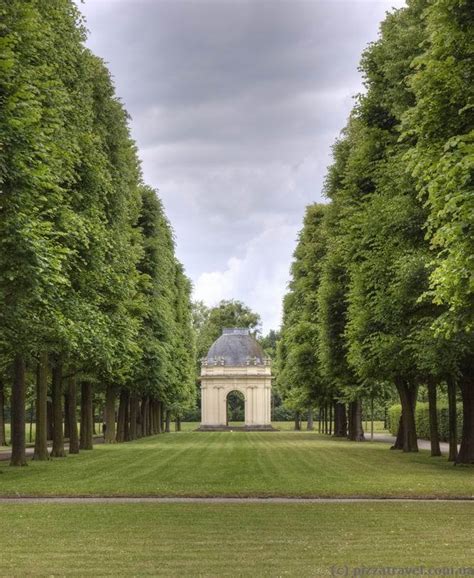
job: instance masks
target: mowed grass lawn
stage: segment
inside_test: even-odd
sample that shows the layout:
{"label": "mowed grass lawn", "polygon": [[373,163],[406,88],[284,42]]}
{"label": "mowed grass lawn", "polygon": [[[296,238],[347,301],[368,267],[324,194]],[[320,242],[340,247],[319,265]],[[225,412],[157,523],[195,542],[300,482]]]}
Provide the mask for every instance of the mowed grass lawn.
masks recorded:
{"label": "mowed grass lawn", "polygon": [[[279,422],[272,422],[273,427],[282,431],[294,431],[294,421],[287,421],[283,422]],[[385,433],[389,434],[388,430],[384,426],[384,421],[374,421],[374,433]],[[191,431],[197,429],[201,425],[197,422],[183,422],[182,427],[183,431]],[[372,422],[363,420],[363,425],[366,437],[370,439],[371,423]],[[230,422],[230,425],[244,426],[245,422]],[[300,423],[303,431],[307,429],[307,422],[303,421]],[[318,422],[314,421],[314,431],[318,431]]]}
{"label": "mowed grass lawn", "polygon": [[[30,425],[28,422],[25,427],[25,431],[26,441],[28,446],[34,446],[34,439],[36,428],[35,423],[31,424],[31,432],[30,429]],[[294,429],[294,422],[274,422],[273,425],[278,429],[286,431],[290,431]],[[374,421],[374,433],[390,433],[385,429],[383,421]],[[189,431],[197,429],[199,427],[199,423],[195,422],[183,422],[182,427],[183,431]],[[367,438],[370,438],[370,432],[371,426],[370,421],[368,422],[364,421],[364,426]],[[11,435],[10,424],[6,423],[6,440],[11,444]],[[101,435],[102,427],[102,423],[96,423],[95,426],[96,435]],[[245,422],[232,422],[232,425],[236,425],[243,426]],[[0,446],[0,450],[8,450],[10,446]],[[302,429],[306,430],[306,422],[302,422]],[[316,421],[313,428],[317,429],[318,425]],[[172,429],[175,427],[172,424]]]}
{"label": "mowed grass lawn", "polygon": [[97,445],[93,451],[84,451],[79,455],[45,462],[30,462],[26,468],[10,468],[7,462],[0,462],[0,496],[62,496],[73,495],[122,496],[287,496],[320,497],[356,496],[393,497],[474,497],[474,467],[455,467],[443,458],[431,458],[426,450],[414,455],[389,450],[387,443],[353,443],[310,432],[205,432],[183,431],[116,445]]}
{"label": "mowed grass lawn", "polygon": [[162,504],[14,505],[0,506],[0,518],[4,529],[0,551],[0,570],[3,575],[89,575],[234,576],[309,576],[331,573],[332,568],[337,567],[339,575],[353,575],[355,569],[362,567],[412,567],[422,565],[428,568],[473,566],[474,503],[423,503],[277,504]]}

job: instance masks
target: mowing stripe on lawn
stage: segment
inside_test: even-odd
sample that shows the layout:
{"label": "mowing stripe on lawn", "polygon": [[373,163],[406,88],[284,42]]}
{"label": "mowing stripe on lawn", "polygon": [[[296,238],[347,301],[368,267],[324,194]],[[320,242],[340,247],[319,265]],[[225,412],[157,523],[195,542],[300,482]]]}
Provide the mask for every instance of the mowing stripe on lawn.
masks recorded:
{"label": "mowing stripe on lawn", "polygon": [[62,497],[22,497],[0,498],[0,504],[9,504],[30,503],[37,504],[46,503],[69,504],[92,504],[97,503],[101,504],[158,503],[164,503],[177,504],[181,503],[200,504],[301,504],[309,503],[311,504],[320,503],[382,503],[393,502],[397,503],[410,502],[435,502],[446,503],[450,502],[465,503],[474,503],[474,499],[454,498],[443,499],[439,498],[375,498],[365,497],[331,498],[298,498],[270,497],[266,498],[208,497],[139,497],[135,496],[123,497]]}

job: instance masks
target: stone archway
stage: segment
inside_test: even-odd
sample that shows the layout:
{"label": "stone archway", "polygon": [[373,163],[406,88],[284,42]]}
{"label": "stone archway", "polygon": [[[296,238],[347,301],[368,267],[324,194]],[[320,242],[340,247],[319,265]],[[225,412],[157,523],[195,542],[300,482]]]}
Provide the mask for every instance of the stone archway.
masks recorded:
{"label": "stone archway", "polygon": [[247,423],[247,400],[245,394],[238,389],[233,389],[226,394],[226,425],[229,426],[231,422],[240,422]]}
{"label": "stone archway", "polygon": [[246,329],[233,328],[224,330],[222,335],[211,347],[207,356],[202,360],[201,375],[201,430],[216,430],[228,428],[227,409],[227,402],[228,396],[232,391],[237,391],[243,394],[245,402],[245,429],[273,429],[271,425],[271,361],[264,354],[260,346]]}
{"label": "stone archway", "polygon": [[227,399],[229,394],[234,391],[238,391],[244,396],[245,404],[245,428],[266,429],[272,429],[271,424],[271,378],[268,374],[260,376],[245,376],[241,379],[230,378],[228,383],[220,376],[215,376],[211,374],[201,375],[201,429],[218,429],[228,427],[227,420]]}

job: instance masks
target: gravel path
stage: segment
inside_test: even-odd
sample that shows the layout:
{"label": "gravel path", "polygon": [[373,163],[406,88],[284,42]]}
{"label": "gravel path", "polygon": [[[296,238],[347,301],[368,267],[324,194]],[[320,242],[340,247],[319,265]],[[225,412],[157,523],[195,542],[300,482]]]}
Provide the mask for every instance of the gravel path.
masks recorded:
{"label": "gravel path", "polygon": [[[380,442],[389,443],[393,445],[396,439],[395,437],[389,434],[381,433],[374,433],[374,441]],[[429,451],[431,449],[430,440],[418,439],[418,445],[419,449],[427,450]],[[440,442],[440,447],[442,454],[449,454],[449,444],[445,442]],[[365,433],[366,439],[370,442],[370,431]]]}
{"label": "gravel path", "polygon": [[444,503],[451,502],[474,503],[474,499],[461,498],[463,499],[453,498],[442,499],[434,498],[378,498],[366,497],[312,498],[272,497],[266,498],[260,497],[244,497],[240,498],[234,497],[133,497],[22,497],[0,498],[0,505],[7,504],[23,504],[27,503],[34,504],[302,504],[335,503],[373,503],[440,502]]}

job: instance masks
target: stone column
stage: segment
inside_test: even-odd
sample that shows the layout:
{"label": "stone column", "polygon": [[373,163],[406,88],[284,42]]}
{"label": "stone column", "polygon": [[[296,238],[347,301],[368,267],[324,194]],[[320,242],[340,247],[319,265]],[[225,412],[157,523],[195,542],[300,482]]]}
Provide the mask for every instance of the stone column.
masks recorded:
{"label": "stone column", "polygon": [[221,425],[226,426],[226,397],[223,391],[223,386],[216,387],[217,407],[217,425]]}
{"label": "stone column", "polygon": [[249,386],[251,401],[250,423],[249,425],[255,425],[256,423],[257,416],[256,415],[257,404],[256,403],[256,395],[255,386]]}
{"label": "stone column", "polygon": [[202,426],[207,424],[206,415],[206,400],[207,390],[205,386],[201,386],[201,422]]}
{"label": "stone column", "polygon": [[271,388],[265,385],[265,425],[271,425]]}
{"label": "stone column", "polygon": [[250,394],[251,396],[251,391],[249,386],[245,386],[245,412],[244,421],[246,426],[251,424],[251,414],[252,406],[251,399]]}

